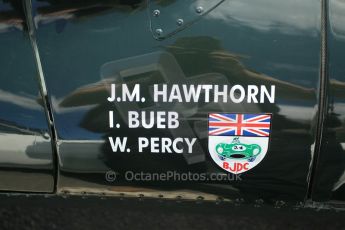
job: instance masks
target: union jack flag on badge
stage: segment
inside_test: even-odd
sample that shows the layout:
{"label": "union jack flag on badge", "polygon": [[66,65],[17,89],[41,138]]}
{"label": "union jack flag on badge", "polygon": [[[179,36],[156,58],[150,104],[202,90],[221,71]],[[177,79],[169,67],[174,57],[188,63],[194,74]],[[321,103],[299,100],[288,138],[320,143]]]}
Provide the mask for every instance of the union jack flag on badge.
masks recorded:
{"label": "union jack flag on badge", "polygon": [[209,135],[214,136],[251,136],[266,137],[270,135],[270,130],[271,114],[219,114],[213,113],[209,115]]}
{"label": "union jack flag on badge", "polygon": [[210,113],[208,119],[208,132],[209,140],[208,144],[209,152],[214,162],[227,171],[236,174],[245,172],[251,169],[261,162],[265,156],[268,150],[269,140],[271,133],[271,114],[238,114],[216,113]]}

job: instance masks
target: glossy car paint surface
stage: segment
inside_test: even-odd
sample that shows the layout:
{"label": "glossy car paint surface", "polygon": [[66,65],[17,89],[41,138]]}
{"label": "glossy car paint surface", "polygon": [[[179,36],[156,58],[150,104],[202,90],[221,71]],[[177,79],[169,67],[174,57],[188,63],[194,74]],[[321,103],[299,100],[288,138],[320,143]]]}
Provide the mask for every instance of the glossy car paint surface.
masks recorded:
{"label": "glossy car paint surface", "polygon": [[[60,173],[57,186],[59,191],[88,191],[92,189],[129,193],[136,191],[190,191],[196,194],[207,194],[212,196],[287,199],[304,200],[308,186],[308,175],[312,157],[318,116],[318,98],[320,59],[320,23],[321,2],[316,0],[300,1],[267,0],[253,1],[150,1],[115,1],[91,1],[33,1],[34,17],[37,28],[36,34],[56,129]],[[258,166],[242,175],[240,181],[184,182],[169,181],[165,182],[146,182],[126,181],[124,175],[128,172],[165,172],[169,171],[226,174],[210,158],[207,148],[207,115],[214,112],[241,113],[272,113],[272,130],[269,151],[264,159]],[[151,65],[150,70],[121,76],[121,81],[128,84],[140,83],[145,89],[145,95],[149,98],[150,88],[154,83],[205,84],[229,84],[277,86],[275,104],[233,103],[189,103],[158,105],[149,100],[144,103],[115,104],[107,101],[110,83],[118,81],[119,74]],[[152,137],[170,137],[182,134],[189,137],[198,137],[198,153],[189,155],[180,154],[140,153],[112,153],[107,136],[129,137],[133,140],[139,136]],[[173,110],[182,115],[181,128],[174,133],[170,130],[146,129],[132,131],[128,128],[122,115],[129,107],[139,110],[158,109],[164,111]],[[108,110],[113,110],[121,127],[113,130],[108,127]],[[118,177],[111,184],[105,180],[105,173],[110,170],[116,172]],[[198,13],[197,6],[203,6],[206,13]],[[154,10],[159,10],[159,17],[154,16]],[[128,142],[135,150],[136,142]],[[182,26],[175,19],[184,19]]]}
{"label": "glossy car paint surface", "polygon": [[[13,191],[52,192],[56,188],[58,192],[139,195],[192,198],[202,197],[213,200],[219,197],[285,200],[344,201],[344,108],[344,31],[343,2],[339,0],[276,1],[262,0],[255,2],[245,0],[145,1],[54,1],[38,0],[32,2],[33,12],[27,10],[29,1],[0,1],[0,66],[0,116],[1,122],[0,189]],[[208,113],[272,113],[272,129],[269,150],[261,163],[238,178],[225,172],[214,163],[208,151]],[[262,85],[267,87],[276,86],[275,103],[204,103],[154,103],[151,97],[153,83],[177,84]],[[125,115],[129,111],[177,111],[180,116],[180,126],[177,130],[161,129],[129,129]],[[136,138],[141,137],[173,138],[178,136],[198,138],[194,154],[138,152]],[[140,84],[146,102],[112,103],[107,101],[112,83]],[[128,173],[157,173],[166,174],[170,172],[180,175],[189,173],[206,176],[206,180],[127,180]],[[112,152],[108,136],[129,138],[130,153]],[[120,128],[109,128],[109,110],[113,111]],[[44,85],[38,77],[44,77],[47,84],[47,97],[41,97]],[[37,38],[38,51],[30,41],[34,40],[30,34]],[[52,149],[57,149],[57,158],[54,166]],[[29,16],[34,17],[31,30],[28,26]],[[210,179],[213,174],[221,176],[216,180]],[[53,129],[47,124],[54,118]],[[43,64],[37,62],[37,52]],[[55,131],[58,136],[50,138]],[[44,73],[38,72],[40,66]]]}
{"label": "glossy car paint surface", "polygon": [[345,51],[345,31],[344,24],[345,18],[343,13],[345,8],[345,2],[337,0],[330,0],[328,8],[328,18],[329,22],[327,30],[328,46],[328,77],[327,88],[328,92],[327,103],[327,115],[325,120],[320,157],[317,167],[313,192],[312,196],[313,200],[320,201],[339,200],[344,201],[345,197],[344,184],[345,180],[344,175],[345,165],[345,135],[344,130],[345,100],[345,69],[344,65]]}
{"label": "glossy car paint surface", "polygon": [[11,2],[8,3],[0,2],[0,81],[0,147],[1,151],[0,158],[0,189],[14,191],[47,192],[52,192],[54,188],[53,161],[52,148],[47,120],[40,93],[35,60],[30,42],[26,25],[24,11],[21,3]]}

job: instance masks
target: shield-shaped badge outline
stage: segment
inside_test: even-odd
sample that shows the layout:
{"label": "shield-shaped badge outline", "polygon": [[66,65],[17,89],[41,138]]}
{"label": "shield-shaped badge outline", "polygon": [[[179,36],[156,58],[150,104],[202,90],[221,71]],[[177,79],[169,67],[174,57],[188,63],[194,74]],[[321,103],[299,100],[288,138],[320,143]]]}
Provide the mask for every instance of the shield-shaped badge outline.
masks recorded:
{"label": "shield-shaped badge outline", "polygon": [[[210,114],[246,115],[268,115],[270,120],[269,127],[269,132],[268,136],[247,136],[237,135],[217,136],[213,136],[208,134],[208,150],[211,157],[215,164],[224,170],[230,173],[236,174],[240,174],[248,171],[257,166],[265,157],[268,153],[271,139],[272,123],[272,117],[273,117],[271,113],[208,113],[208,130],[210,126]],[[255,152],[250,153],[246,156],[242,158],[233,158],[221,157],[216,150],[215,138],[221,143],[230,145],[228,149],[238,144],[237,147],[247,148],[246,150],[251,147],[254,148],[258,145],[261,147],[261,151],[255,155]],[[249,156],[252,154],[253,157],[254,155],[254,159]],[[242,151],[238,150],[242,153],[246,151]]]}

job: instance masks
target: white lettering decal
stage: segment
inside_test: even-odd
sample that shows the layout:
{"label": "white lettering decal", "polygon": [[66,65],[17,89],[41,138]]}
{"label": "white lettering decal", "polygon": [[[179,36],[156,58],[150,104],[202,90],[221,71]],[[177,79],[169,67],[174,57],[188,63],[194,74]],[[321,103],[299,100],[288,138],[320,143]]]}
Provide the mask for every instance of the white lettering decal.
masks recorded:
{"label": "white lettering decal", "polygon": [[112,151],[117,152],[119,148],[120,150],[120,152],[125,152],[126,145],[127,141],[127,137],[122,138],[118,137],[117,136],[114,143],[114,141],[112,137],[109,137],[109,141],[111,145]]}
{"label": "white lettering decal", "polygon": [[154,84],[154,102],[158,102],[159,100],[159,96],[163,97],[162,98],[161,102],[166,102],[167,100],[167,85],[165,84],[162,85],[162,90],[159,90],[159,86],[158,84]]}
{"label": "white lettering decal", "polygon": [[193,151],[192,150],[194,143],[195,143],[197,138],[192,138],[191,142],[188,138],[184,138],[185,141],[188,147],[188,153],[192,153]]}
{"label": "white lettering decal", "polygon": [[115,90],[116,86],[115,84],[111,84],[110,89],[111,87],[111,96],[106,99],[110,102],[114,102],[116,99],[116,94]]}
{"label": "white lettering decal", "polygon": [[[185,85],[182,85],[185,98],[186,102],[197,102],[199,99],[201,90],[201,86],[199,85],[198,85],[195,90],[195,86],[194,85],[190,85],[188,89],[187,87],[189,86]],[[194,99],[191,99],[192,98]]]}
{"label": "white lettering decal", "polygon": [[[236,85],[232,87],[230,91],[230,96],[231,100],[235,103],[240,103],[244,100],[245,96],[245,89],[240,85]],[[236,93],[235,92],[236,90],[241,91],[239,92],[239,96],[237,99],[235,96]]]}
{"label": "white lettering decal", "polygon": [[261,86],[260,103],[264,103],[265,101],[265,95],[270,103],[275,103],[275,85],[271,85],[271,87],[270,94],[267,88],[265,87],[267,86],[261,85]]}
{"label": "white lettering decal", "polygon": [[139,137],[138,140],[138,152],[143,152],[143,149],[149,146],[149,142],[147,138],[143,137]]}
{"label": "white lettering decal", "polygon": [[135,84],[135,85],[132,92],[130,92],[127,85],[125,84],[123,84],[122,87],[122,101],[131,101],[129,102],[136,101],[136,102],[140,101],[140,86],[139,84]]}
{"label": "white lettering decal", "polygon": [[247,102],[250,103],[258,103],[258,101],[256,97],[256,94],[257,96],[259,90],[257,86],[253,85],[248,85],[248,89]]}

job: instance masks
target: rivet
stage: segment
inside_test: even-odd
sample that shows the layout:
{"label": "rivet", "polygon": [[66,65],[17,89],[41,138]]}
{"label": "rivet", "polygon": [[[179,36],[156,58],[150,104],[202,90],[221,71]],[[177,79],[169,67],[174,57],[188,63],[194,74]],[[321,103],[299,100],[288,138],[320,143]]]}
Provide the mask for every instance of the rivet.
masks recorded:
{"label": "rivet", "polygon": [[196,9],[196,12],[199,14],[203,12],[204,10],[202,6],[198,6]]}
{"label": "rivet", "polygon": [[163,34],[163,30],[159,28],[155,30],[155,33],[159,36],[161,36]]}
{"label": "rivet", "polygon": [[48,132],[44,132],[43,135],[43,136],[45,139],[49,139],[50,137],[50,136]]}
{"label": "rivet", "polygon": [[177,21],[176,22],[178,26],[182,26],[184,22],[184,20],[182,19],[177,19]]}
{"label": "rivet", "polygon": [[160,10],[157,9],[153,11],[153,16],[158,17],[160,14]]}

